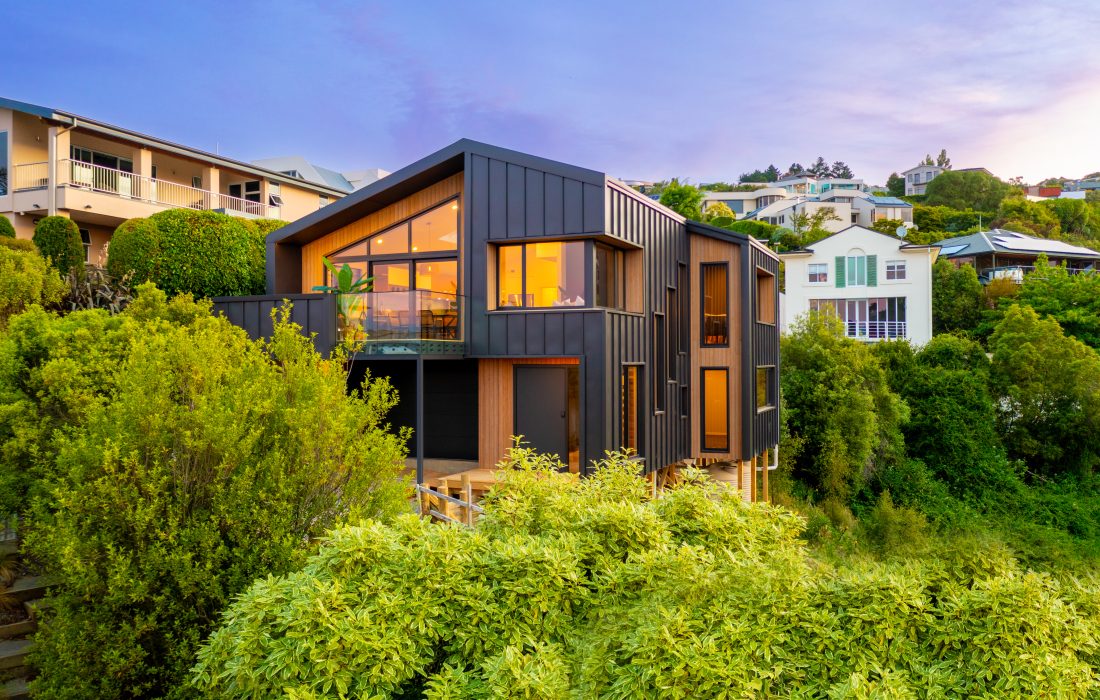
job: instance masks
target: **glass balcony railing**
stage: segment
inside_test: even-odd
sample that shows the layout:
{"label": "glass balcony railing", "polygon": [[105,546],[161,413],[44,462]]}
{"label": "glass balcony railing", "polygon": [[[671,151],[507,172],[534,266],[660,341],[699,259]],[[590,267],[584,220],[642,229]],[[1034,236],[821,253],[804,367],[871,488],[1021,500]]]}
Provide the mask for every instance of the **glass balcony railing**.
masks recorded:
{"label": "glass balcony railing", "polygon": [[460,322],[462,297],[455,294],[422,290],[341,294],[337,298],[338,327],[340,336],[344,341],[357,344],[361,353],[370,354],[462,353],[464,348]]}

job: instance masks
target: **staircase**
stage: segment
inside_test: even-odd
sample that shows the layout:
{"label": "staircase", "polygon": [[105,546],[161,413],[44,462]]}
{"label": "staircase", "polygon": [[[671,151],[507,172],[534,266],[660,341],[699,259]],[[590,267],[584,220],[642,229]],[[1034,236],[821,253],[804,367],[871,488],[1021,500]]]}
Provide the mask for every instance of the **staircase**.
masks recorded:
{"label": "staircase", "polygon": [[[18,577],[10,587],[0,593],[11,598],[13,603],[23,608],[27,614],[26,619],[0,626],[0,700],[22,700],[30,697],[27,684],[32,672],[26,661],[33,644],[31,640],[37,628],[37,611],[50,586],[41,576],[28,576]],[[18,551],[18,539],[8,538],[0,542],[0,555]]]}

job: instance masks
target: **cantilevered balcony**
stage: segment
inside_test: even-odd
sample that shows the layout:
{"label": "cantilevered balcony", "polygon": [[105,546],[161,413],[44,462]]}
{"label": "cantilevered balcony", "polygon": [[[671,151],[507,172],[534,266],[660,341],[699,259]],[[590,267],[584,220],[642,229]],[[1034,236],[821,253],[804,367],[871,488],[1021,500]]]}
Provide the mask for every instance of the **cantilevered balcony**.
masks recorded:
{"label": "cantilevered balcony", "polygon": [[[200,189],[177,183],[83,162],[65,159],[58,161],[56,186],[79,192],[107,195],[136,203],[145,203],[160,208],[182,208],[217,211],[238,216],[268,218],[275,216],[276,211],[263,203]],[[49,162],[14,165],[12,176],[12,190],[17,193],[45,189],[49,186]]]}
{"label": "cantilevered balcony", "polygon": [[461,354],[464,350],[461,323],[462,297],[455,294],[422,290],[338,294],[337,304],[338,333],[343,340],[356,343],[361,354]]}

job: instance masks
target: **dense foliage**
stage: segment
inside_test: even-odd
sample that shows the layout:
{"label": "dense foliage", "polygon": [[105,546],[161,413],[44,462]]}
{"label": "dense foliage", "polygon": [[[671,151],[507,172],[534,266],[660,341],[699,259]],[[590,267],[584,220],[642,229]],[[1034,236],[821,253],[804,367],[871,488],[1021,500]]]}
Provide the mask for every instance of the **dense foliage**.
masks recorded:
{"label": "dense foliage", "polygon": [[184,294],[169,302],[152,284],[142,286],[134,303],[117,316],[98,309],[59,317],[36,308],[11,319],[7,333],[0,337],[0,439],[5,506],[25,509],[25,551],[58,582],[43,613],[32,659],[40,674],[33,686],[40,697],[62,698],[165,697],[191,694],[182,683],[196,650],[224,607],[257,578],[298,568],[314,538],[345,518],[386,517],[407,508],[407,489],[400,479],[406,435],[388,433],[384,415],[397,399],[385,380],[367,383],[362,394],[348,395],[343,361],[322,359],[294,325],[278,318],[271,342],[250,341],[244,332]]}
{"label": "dense foliage", "polygon": [[674,178],[664,188],[661,193],[659,203],[669,208],[688,219],[695,220],[702,220],[701,204],[704,196],[701,190],[692,185],[680,181]]}
{"label": "dense foliage", "polygon": [[[1002,548],[967,542],[904,562],[877,563],[869,559],[837,566],[813,559],[796,538],[803,524],[785,509],[742,504],[737,494],[693,476],[657,500],[648,500],[645,483],[620,454],[581,482],[530,455],[519,454],[485,504],[486,514],[477,528],[434,526],[408,515],[387,526],[373,521],[338,529],[301,572],[260,581],[235,603],[201,652],[193,681],[207,698],[446,698],[959,697],[1083,696],[1096,690],[1100,614],[1096,583],[1066,582],[1024,571]],[[899,513],[885,498],[879,509],[884,530],[895,533]]]}
{"label": "dense foliage", "polygon": [[43,218],[36,224],[32,240],[41,253],[61,275],[67,275],[71,269],[80,269],[84,268],[85,253],[78,226],[70,218],[59,216],[48,216]]}
{"label": "dense foliage", "polygon": [[14,226],[8,216],[0,215],[0,238],[16,238],[16,232]]}
{"label": "dense foliage", "polygon": [[1095,349],[1100,349],[1100,274],[1072,274],[1063,266],[1052,266],[1047,263],[1045,256],[1041,256],[1032,272],[1026,275],[1015,299],[1019,303],[1033,308],[1040,316],[1053,318],[1067,335],[1074,337]]}
{"label": "dense foliage", "polygon": [[133,219],[125,222],[115,231],[108,253],[107,270],[116,279],[130,274],[135,284],[151,280],[171,296],[183,293],[204,297],[262,294],[265,286],[265,235],[286,223],[273,220],[252,221],[215,212],[173,208],[144,219]]}
{"label": "dense foliage", "polygon": [[65,286],[58,274],[34,249],[30,242],[0,237],[0,281],[0,330],[5,327],[9,318],[34,304],[49,306],[55,305],[61,300]]}
{"label": "dense foliage", "polygon": [[974,267],[968,264],[957,267],[949,260],[941,258],[933,265],[932,296],[932,310],[933,328],[935,333],[965,331],[975,328],[980,320],[982,305],[982,287]]}
{"label": "dense foliage", "polygon": [[941,205],[960,210],[969,209],[983,211],[996,210],[1007,195],[1012,191],[1012,187],[995,177],[980,171],[946,171],[934,178],[925,188],[926,203],[932,205]]}

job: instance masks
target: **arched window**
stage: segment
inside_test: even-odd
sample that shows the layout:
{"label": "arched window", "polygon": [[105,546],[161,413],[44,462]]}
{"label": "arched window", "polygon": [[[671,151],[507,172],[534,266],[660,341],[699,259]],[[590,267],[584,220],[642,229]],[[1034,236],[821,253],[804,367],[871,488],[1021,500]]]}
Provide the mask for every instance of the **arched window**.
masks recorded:
{"label": "arched window", "polygon": [[867,282],[867,257],[863,250],[857,249],[853,249],[848,252],[846,262],[846,286],[866,286]]}

